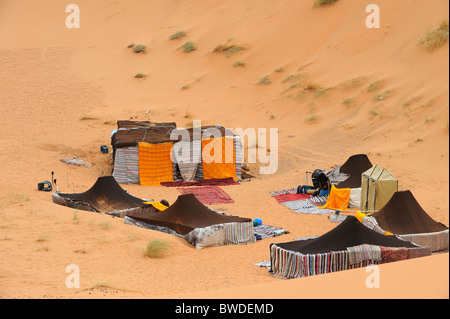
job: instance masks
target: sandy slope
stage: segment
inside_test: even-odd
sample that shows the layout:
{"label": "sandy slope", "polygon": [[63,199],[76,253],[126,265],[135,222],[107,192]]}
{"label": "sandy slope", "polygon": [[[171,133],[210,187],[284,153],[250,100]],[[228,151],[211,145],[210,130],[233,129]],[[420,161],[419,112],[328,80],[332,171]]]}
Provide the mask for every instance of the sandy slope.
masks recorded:
{"label": "sandy slope", "polygon": [[[77,1],[81,15],[81,29],[66,29],[65,2],[0,0],[0,139],[1,143],[0,200],[0,296],[8,298],[162,297],[216,290],[215,296],[230,296],[224,289],[261,284],[279,287],[303,285],[302,279],[286,282],[274,278],[253,264],[269,258],[269,244],[323,233],[336,226],[325,217],[293,214],[270,198],[268,191],[294,187],[305,182],[305,172],[341,164],[352,154],[367,153],[372,162],[388,168],[399,180],[401,189],[410,189],[423,207],[434,219],[449,225],[448,70],[448,43],[432,53],[417,43],[424,32],[448,15],[448,1],[380,1],[381,29],[367,29],[365,8],[369,1],[339,1],[331,6],[314,8],[312,0],[274,2],[265,0],[241,1]],[[286,228],[291,234],[245,246],[216,247],[197,251],[183,241],[168,235],[124,225],[122,220],[85,212],[78,212],[79,223],[73,223],[74,210],[54,205],[49,194],[36,191],[37,183],[50,178],[54,170],[61,191],[78,192],[88,189],[99,176],[110,173],[110,157],[99,152],[100,145],[110,145],[110,133],[117,119],[131,118],[158,121],[176,121],[179,126],[189,125],[194,119],[235,128],[279,128],[279,161],[277,174],[261,176],[254,164],[251,172],[258,176],[249,183],[223,188],[235,199],[235,204],[215,207],[228,213],[253,218],[260,217],[265,223]],[[423,296],[448,297],[448,261],[437,257],[408,263],[405,269],[411,274],[431,263],[438,274],[447,273],[444,287],[432,279]],[[137,196],[175,201],[179,194],[175,188],[123,186]],[[141,256],[141,249],[152,238],[166,239],[171,247],[169,255],[161,259],[151,259]],[[67,264],[78,264],[81,270],[81,290],[66,289]],[[89,168],[71,167],[60,162],[61,157],[81,157],[94,165]],[[219,45],[229,43],[245,48],[230,56],[212,51]],[[142,43],[148,47],[147,54],[135,54],[126,46],[131,43]],[[334,284],[351,281],[352,273],[326,276]],[[185,54],[180,47],[188,39],[196,44],[197,50]],[[171,41],[167,37],[179,30],[186,31],[186,38]],[[409,287],[397,288],[399,297],[410,297]],[[427,283],[414,276],[412,282],[421,287]],[[271,84],[256,85],[267,74]],[[327,285],[328,279],[317,278],[317,286]],[[145,79],[134,79],[137,71],[147,74]],[[395,274],[400,271],[396,265],[385,269]],[[383,100],[374,100],[374,95],[387,93]],[[245,67],[232,67],[237,60],[245,63]],[[367,90],[375,83],[381,83],[374,91]],[[387,291],[382,287],[377,292],[381,297]]]}

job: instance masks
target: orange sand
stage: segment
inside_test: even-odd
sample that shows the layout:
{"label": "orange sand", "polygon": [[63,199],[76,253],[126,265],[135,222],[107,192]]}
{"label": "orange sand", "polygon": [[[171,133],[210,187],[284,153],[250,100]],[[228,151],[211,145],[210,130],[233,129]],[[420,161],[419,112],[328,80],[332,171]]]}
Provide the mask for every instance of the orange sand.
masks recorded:
{"label": "orange sand", "polygon": [[[366,298],[449,298],[448,253],[380,266],[382,283],[380,288],[370,290],[362,286],[367,275],[363,269],[286,281],[275,278],[254,264],[269,259],[269,244],[325,233],[336,226],[324,216],[294,214],[271,198],[269,191],[295,187],[306,182],[305,172],[318,168],[329,169],[344,162],[351,154],[366,153],[372,162],[388,169],[399,180],[400,190],[410,189],[423,208],[436,220],[449,225],[449,103],[448,43],[431,53],[419,43],[421,36],[448,16],[448,1],[379,1],[382,25],[378,30],[365,28],[367,0],[338,1],[332,5],[314,8],[312,0],[187,1],[79,0],[81,29],[66,29],[65,1],[0,0],[0,103],[1,116],[0,183],[0,298],[236,298],[336,298]],[[251,173],[257,177],[241,185],[224,187],[236,203],[212,206],[229,214],[262,219],[264,223],[285,228],[291,233],[249,245],[214,247],[197,250],[178,237],[123,224],[123,219],[78,210],[75,223],[74,210],[53,204],[49,193],[37,191],[37,183],[50,178],[53,170],[61,192],[81,192],[91,187],[98,177],[111,173],[110,157],[100,153],[100,145],[110,145],[110,135],[118,119],[149,120],[157,122],[174,121],[181,127],[197,119],[204,124],[220,124],[232,128],[279,128],[279,170],[273,175],[259,175],[257,165],[251,165]],[[133,195],[158,200],[164,198],[173,203],[179,194],[175,188],[123,185]],[[140,251],[150,239],[165,239],[170,245],[169,255],[158,259],[145,258]],[[65,284],[69,263],[80,267],[81,288],[68,289]],[[213,51],[216,46],[228,42],[245,48],[229,56]],[[69,166],[59,161],[65,157],[80,157],[94,165],[90,168]],[[147,54],[135,54],[126,46],[132,42],[147,45]],[[180,47],[188,40],[196,44],[197,50],[185,54]],[[169,40],[169,35],[183,29],[187,34],[183,39]],[[266,74],[271,84],[256,84]],[[138,71],[147,74],[144,79],[133,78]],[[377,81],[383,84],[373,91],[367,91]],[[232,67],[237,60],[245,63],[245,67]],[[375,101],[374,94],[382,94],[384,99]]]}

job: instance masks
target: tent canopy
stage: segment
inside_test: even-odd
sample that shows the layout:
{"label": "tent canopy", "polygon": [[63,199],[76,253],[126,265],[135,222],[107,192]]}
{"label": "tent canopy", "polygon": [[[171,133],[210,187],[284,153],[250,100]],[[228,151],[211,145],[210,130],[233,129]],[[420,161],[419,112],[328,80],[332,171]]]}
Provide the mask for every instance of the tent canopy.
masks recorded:
{"label": "tent canopy", "polygon": [[383,229],[392,233],[401,235],[404,234],[412,234],[438,232],[443,231],[448,229],[448,227],[441,223],[436,221],[430,217],[420,205],[411,192],[410,190],[396,192],[385,206],[380,210],[372,215],[376,220],[379,226]]}
{"label": "tent canopy", "polygon": [[67,193],[54,193],[52,196],[53,202],[62,205],[79,209],[97,212],[108,212],[146,206],[143,202],[143,200],[127,193],[116,181],[112,176],[106,176],[102,177],[99,177],[94,185],[88,190],[84,192],[71,194]]}
{"label": "tent canopy", "polygon": [[118,129],[113,132],[111,136],[111,142],[113,149],[117,148],[135,146],[140,142],[157,143],[174,142],[170,138],[170,132],[177,127],[175,123],[155,123],[147,121],[117,121]]}
{"label": "tent canopy", "polygon": [[361,188],[361,174],[373,166],[366,154],[357,154],[349,157],[345,163],[340,167],[340,172],[346,174],[350,175],[348,179],[336,185],[339,188]]}
{"label": "tent canopy", "polygon": [[418,246],[408,242],[397,238],[393,236],[387,236],[376,232],[361,224],[355,216],[347,216],[343,222],[330,231],[319,237],[310,239],[293,241],[285,243],[277,244],[277,246],[287,250],[296,251],[305,254],[317,254],[344,250],[349,247],[352,247],[364,244],[375,245],[389,247],[409,247],[413,248]]}
{"label": "tent canopy", "polygon": [[161,212],[149,214],[143,210],[134,210],[127,213],[124,215],[152,225],[166,227],[173,230],[180,235],[185,235],[197,228],[201,228],[213,225],[220,224],[242,222],[251,222],[252,220],[248,218],[243,218],[235,216],[228,216],[217,213],[201,203],[193,194],[185,194],[179,196],[173,205]]}

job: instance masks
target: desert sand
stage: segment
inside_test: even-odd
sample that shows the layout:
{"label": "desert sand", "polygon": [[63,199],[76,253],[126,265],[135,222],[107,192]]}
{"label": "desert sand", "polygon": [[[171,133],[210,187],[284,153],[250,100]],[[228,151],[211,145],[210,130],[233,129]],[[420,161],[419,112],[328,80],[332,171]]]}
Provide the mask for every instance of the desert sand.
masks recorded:
{"label": "desert sand", "polygon": [[[449,1],[402,0],[380,1],[340,0],[330,5],[314,7],[314,0],[292,1],[288,0],[210,1],[75,0],[80,10],[80,28],[66,28],[66,1],[0,0],[0,163],[0,297],[8,299],[103,298],[449,298],[448,252],[418,259],[380,265],[381,287],[369,289],[364,285],[367,274],[363,269],[290,280],[277,279],[255,263],[270,259],[269,244],[323,234],[336,226],[326,216],[295,214],[272,199],[269,191],[291,188],[307,182],[306,172],[341,165],[353,154],[366,153],[372,162],[388,169],[399,181],[399,190],[410,190],[428,214],[445,225],[449,225],[449,42],[431,52],[419,41],[425,32],[448,16]],[[82,192],[91,187],[99,177],[111,173],[111,156],[100,153],[100,145],[111,146],[110,135],[118,120],[175,121],[179,127],[189,126],[194,119],[231,128],[278,128],[278,171],[270,175],[259,174],[258,164],[251,164],[252,181],[223,188],[236,203],[210,206],[228,214],[262,219],[263,223],[284,228],[291,233],[250,244],[196,249],[183,240],[172,235],[123,224],[123,219],[84,211],[78,211],[52,203],[51,193],[37,191],[37,183],[50,179],[53,170],[60,192]],[[156,186],[122,185],[133,195],[144,198],[166,199],[172,204],[180,193],[174,188]],[[142,250],[151,239],[163,239],[170,245],[167,255],[161,258],[143,257]],[[380,9],[380,28],[366,28],[366,5],[376,3]],[[80,270],[80,288],[66,288],[66,266],[76,264]],[[77,167],[61,163],[60,158],[79,157],[91,163],[93,167]],[[244,49],[237,52],[214,52],[219,45],[233,45]],[[132,43],[146,45],[147,51],[139,54],[126,46]],[[185,54],[181,45],[191,40],[197,49]],[[187,34],[181,39],[169,40],[170,36],[181,29]],[[133,77],[140,72],[146,74],[144,78]],[[270,81],[258,84],[265,75]]]}

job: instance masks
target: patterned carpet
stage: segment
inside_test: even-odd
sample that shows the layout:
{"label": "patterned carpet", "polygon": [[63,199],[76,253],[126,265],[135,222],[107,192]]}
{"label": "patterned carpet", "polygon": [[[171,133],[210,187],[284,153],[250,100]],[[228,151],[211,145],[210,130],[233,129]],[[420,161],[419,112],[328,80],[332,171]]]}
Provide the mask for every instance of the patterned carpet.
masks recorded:
{"label": "patterned carpet", "polygon": [[206,205],[219,204],[223,204],[234,203],[234,200],[223,190],[217,186],[202,186],[198,187],[182,188],[177,188],[178,191],[183,194],[194,194],[199,201]]}

